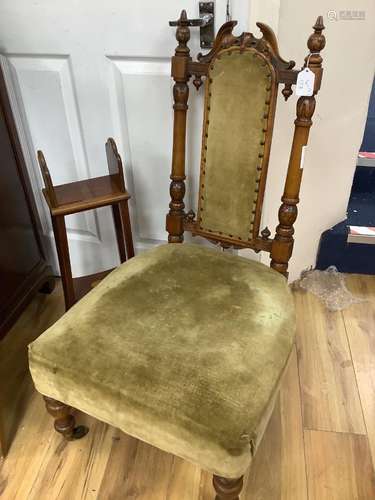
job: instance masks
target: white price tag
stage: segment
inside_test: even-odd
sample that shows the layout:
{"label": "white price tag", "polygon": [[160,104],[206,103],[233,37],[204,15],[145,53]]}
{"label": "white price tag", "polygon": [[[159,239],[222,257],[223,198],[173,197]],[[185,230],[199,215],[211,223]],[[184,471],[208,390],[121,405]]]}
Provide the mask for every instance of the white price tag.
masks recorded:
{"label": "white price tag", "polygon": [[296,96],[313,96],[314,86],[315,74],[309,68],[305,68],[299,72],[297,79],[296,86]]}

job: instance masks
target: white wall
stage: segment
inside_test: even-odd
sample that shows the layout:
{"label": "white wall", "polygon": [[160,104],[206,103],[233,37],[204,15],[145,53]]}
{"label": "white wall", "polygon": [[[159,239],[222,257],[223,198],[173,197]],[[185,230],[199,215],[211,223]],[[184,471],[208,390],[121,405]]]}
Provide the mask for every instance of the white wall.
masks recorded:
{"label": "white wall", "polygon": [[[277,34],[282,58],[296,60],[296,67],[300,67],[308,51],[306,44],[308,36],[312,33],[312,27],[318,15],[323,15],[326,28],[324,32],[327,40],[326,47],[322,52],[324,71],[322,87],[317,99],[317,104],[305,159],[298,218],[296,224],[295,246],[290,265],[290,280],[296,279],[302,270],[314,265],[320,236],[323,231],[344,219],[358,152],[362,139],[375,64],[374,50],[375,44],[375,4],[373,0],[348,1],[344,4],[339,0],[324,1],[290,0],[274,1],[265,5],[263,0],[252,0],[250,12],[250,27],[254,30],[255,20],[269,23]],[[271,155],[264,211],[264,222],[273,232],[277,224],[277,218],[292,138],[296,99],[294,95],[285,103],[280,95],[276,116],[274,140]],[[328,20],[327,11],[339,11],[344,9],[356,11],[363,10],[366,17],[364,21]],[[261,259],[268,260],[266,253]]]}

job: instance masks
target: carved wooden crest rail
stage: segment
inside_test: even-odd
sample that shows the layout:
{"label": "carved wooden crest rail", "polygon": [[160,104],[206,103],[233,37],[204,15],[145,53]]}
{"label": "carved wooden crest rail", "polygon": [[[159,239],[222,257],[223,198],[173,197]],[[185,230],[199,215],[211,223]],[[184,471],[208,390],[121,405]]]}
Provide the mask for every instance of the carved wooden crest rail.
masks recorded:
{"label": "carved wooden crest rail", "polygon": [[[239,36],[233,35],[233,29],[237,23],[233,21],[225,23],[218,32],[211,51],[205,55],[198,54],[197,61],[193,61],[187,44],[190,38],[190,22],[184,10],[178,20],[172,23],[177,26],[176,35],[178,45],[172,58],[172,76],[175,82],[173,90],[174,100],[174,126],[172,168],[170,190],[171,199],[167,219],[167,228],[170,243],[182,243],[184,230],[191,231],[193,235],[200,235],[224,247],[251,248],[257,251],[263,250],[271,253],[271,267],[287,276],[287,269],[293,246],[294,223],[297,216],[297,207],[302,174],[301,161],[303,147],[307,144],[309,132],[315,107],[315,96],[320,88],[323,70],[320,52],[325,45],[323,18],[319,16],[307,43],[310,52],[305,59],[303,68],[308,67],[315,75],[313,95],[299,97],[297,104],[297,114],[293,140],[281,206],[279,210],[279,222],[274,239],[269,238],[271,234],[267,227],[260,232],[261,215],[272,136],[276,102],[279,84],[283,84],[282,94],[286,100],[292,95],[299,71],[295,69],[295,61],[285,61],[280,55],[276,37],[271,28],[263,23],[256,23],[263,36],[257,39],[252,33],[243,33]],[[270,69],[270,89],[269,110],[266,116],[265,137],[259,157],[259,174],[256,191],[256,203],[251,214],[251,236],[245,241],[232,235],[218,234],[202,229],[194,212],[185,213],[184,197],[185,193],[185,165],[186,115],[188,107],[189,88],[188,83],[192,77],[194,85],[198,91],[204,81],[209,84],[209,73],[215,60],[230,49],[239,51],[252,50],[257,56],[261,57]],[[206,90],[205,108],[209,107]],[[203,149],[206,123],[203,127]],[[201,179],[205,171],[201,168]]]}

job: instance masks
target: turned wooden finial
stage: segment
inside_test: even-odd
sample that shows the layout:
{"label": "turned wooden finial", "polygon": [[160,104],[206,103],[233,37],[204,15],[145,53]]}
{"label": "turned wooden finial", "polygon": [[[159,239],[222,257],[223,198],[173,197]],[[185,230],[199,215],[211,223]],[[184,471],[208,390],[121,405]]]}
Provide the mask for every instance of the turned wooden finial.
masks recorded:
{"label": "turned wooden finial", "polygon": [[193,84],[198,92],[203,83],[201,75],[195,75],[195,77],[193,81]]}
{"label": "turned wooden finial", "polygon": [[267,226],[261,231],[261,236],[263,240],[268,240],[271,235],[271,232]]}
{"label": "turned wooden finial", "polygon": [[[323,21],[323,16],[319,15],[313,27],[314,31],[314,35],[311,36],[314,36],[315,34],[320,35],[322,34],[322,32],[325,28]],[[325,40],[324,39],[324,43],[319,50],[321,50],[324,48],[325,44]]]}
{"label": "turned wooden finial", "polygon": [[194,222],[195,218],[195,212],[193,210],[189,210],[189,211],[186,215],[187,220],[190,222]]}
{"label": "turned wooden finial", "polygon": [[288,99],[293,93],[292,87],[292,83],[291,82],[289,83],[285,83],[285,85],[282,91],[282,93],[286,102]]}
{"label": "turned wooden finial", "polygon": [[169,21],[169,25],[172,26],[177,26],[188,25],[188,19],[187,14],[185,10],[182,10],[180,16],[178,20],[174,21]]}
{"label": "turned wooden finial", "polygon": [[187,45],[188,40],[189,42],[190,36],[189,22],[188,20],[186,11],[182,10],[180,17],[177,21],[171,21],[169,24],[172,26],[177,26],[176,33],[176,38],[179,43],[178,47],[176,48],[175,55],[184,57],[189,55],[190,51]]}
{"label": "turned wooden finial", "polygon": [[305,66],[308,65],[312,69],[321,67],[322,59],[320,55],[320,51],[324,49],[326,41],[325,36],[321,33],[325,28],[323,21],[323,16],[318,16],[318,17],[313,27],[314,31],[308,39],[307,45],[309,49],[310,53],[306,56],[305,61]]}

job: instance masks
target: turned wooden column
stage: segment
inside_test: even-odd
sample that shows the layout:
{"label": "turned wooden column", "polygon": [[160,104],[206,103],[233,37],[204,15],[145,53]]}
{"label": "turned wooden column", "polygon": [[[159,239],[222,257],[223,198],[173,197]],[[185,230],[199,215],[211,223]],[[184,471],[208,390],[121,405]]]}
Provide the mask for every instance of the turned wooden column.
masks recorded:
{"label": "turned wooden column", "polygon": [[325,47],[325,38],[322,32],[324,28],[322,16],[319,16],[313,28],[315,32],[309,37],[307,45],[310,51],[309,55],[305,59],[305,63],[304,67],[308,67],[315,73],[314,92],[312,96],[302,96],[298,99],[297,106],[297,117],[295,121],[295,128],[287,175],[283,195],[281,199],[282,203],[280,207],[278,215],[279,219],[279,224],[276,229],[276,233],[271,250],[271,267],[288,277],[288,262],[292,253],[294,241],[294,228],[293,226],[298,214],[297,205],[299,201],[299,194],[303,170],[301,163],[303,151],[303,147],[307,145],[310,128],[312,124],[312,118],[315,108],[315,96],[319,90],[322,76],[322,59],[319,52]]}
{"label": "turned wooden column", "polygon": [[185,188],[185,154],[186,132],[186,115],[188,107],[187,103],[189,94],[188,82],[189,78],[187,67],[190,60],[190,51],[186,44],[190,38],[189,22],[185,10],[183,10],[177,23],[176,38],[179,43],[175,51],[175,55],[172,59],[172,76],[175,82],[173,89],[174,107],[173,152],[170,191],[171,200],[169,206],[170,209],[166,219],[166,228],[169,234],[168,241],[171,243],[179,243],[183,242],[183,221],[185,214],[184,210],[185,206],[184,202]]}
{"label": "turned wooden column", "polygon": [[239,478],[235,479],[227,479],[219,476],[213,475],[213,483],[215,490],[217,494],[215,500],[239,500],[239,494],[241,493],[243,485],[243,476]]}

